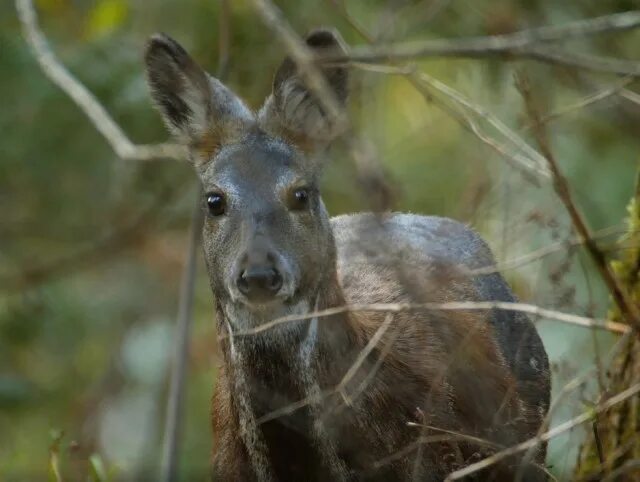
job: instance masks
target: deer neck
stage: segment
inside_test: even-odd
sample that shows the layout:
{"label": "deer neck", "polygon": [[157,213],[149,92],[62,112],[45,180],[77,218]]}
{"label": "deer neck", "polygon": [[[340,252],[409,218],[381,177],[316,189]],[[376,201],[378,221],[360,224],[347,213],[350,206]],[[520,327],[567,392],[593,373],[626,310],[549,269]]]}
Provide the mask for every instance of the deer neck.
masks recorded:
{"label": "deer neck", "polygon": [[[254,472],[259,480],[275,480],[271,461],[275,453],[270,438],[279,425],[305,433],[319,458],[328,467],[332,467],[330,476],[332,480],[344,480],[346,471],[337,454],[335,445],[318,419],[323,392],[336,386],[348,367],[349,356],[357,339],[351,318],[344,313],[292,322],[290,326],[276,326],[271,333],[265,332],[248,336],[233,335],[233,319],[218,306],[218,319],[223,333],[229,333],[223,345],[228,382],[242,438]],[[345,301],[337,279],[337,273],[334,269],[303,309],[300,315],[344,305]],[[303,405],[288,412],[284,407],[292,407],[306,400]],[[287,451],[283,446],[275,449]]]}
{"label": "deer neck", "polygon": [[[314,316],[309,319],[309,314],[344,305],[345,301],[334,267],[320,284],[312,295],[293,306],[287,316],[291,317],[299,314],[302,318],[286,322],[257,333],[246,333],[252,330],[238,330],[233,327],[250,325],[256,327],[269,323],[273,318],[252,318],[249,324],[233,317],[248,315],[218,302],[218,318],[219,328],[228,342],[222,344],[229,373],[244,374],[250,385],[274,383],[273,390],[285,389],[288,381],[292,386],[300,387],[306,384],[299,377],[317,376],[321,373],[330,379],[316,381],[324,386],[333,380],[331,367],[338,368],[340,364],[335,362],[341,353],[349,353],[356,338],[352,321],[348,313],[340,313],[328,316]],[[272,380],[274,374],[280,375],[279,380]],[[289,374],[291,378],[289,382],[282,374]]]}

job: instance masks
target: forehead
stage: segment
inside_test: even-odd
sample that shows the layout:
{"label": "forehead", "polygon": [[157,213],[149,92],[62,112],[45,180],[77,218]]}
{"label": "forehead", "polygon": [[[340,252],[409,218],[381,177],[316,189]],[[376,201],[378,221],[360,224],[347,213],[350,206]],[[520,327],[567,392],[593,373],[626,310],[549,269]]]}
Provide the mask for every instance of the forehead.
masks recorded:
{"label": "forehead", "polygon": [[311,183],[313,174],[305,164],[305,160],[299,152],[281,140],[262,134],[252,134],[236,144],[224,146],[207,167],[202,175],[202,180],[205,187],[213,185],[222,186],[233,186],[235,189],[245,187],[250,189],[258,186],[264,187],[274,185],[287,184],[301,180]]}

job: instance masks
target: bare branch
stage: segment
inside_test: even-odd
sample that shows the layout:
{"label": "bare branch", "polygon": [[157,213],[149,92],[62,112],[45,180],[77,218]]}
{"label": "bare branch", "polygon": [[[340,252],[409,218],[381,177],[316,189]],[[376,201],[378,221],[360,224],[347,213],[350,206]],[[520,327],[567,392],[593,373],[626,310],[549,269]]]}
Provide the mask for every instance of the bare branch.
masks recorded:
{"label": "bare branch", "polygon": [[[200,187],[197,194],[191,221],[189,242],[186,262],[183,273],[176,324],[176,330],[169,391],[167,401],[163,439],[162,462],[160,476],[161,482],[170,482],[176,479],[179,457],[180,439],[184,416],[185,382],[187,374],[190,345],[190,336],[193,314],[193,308],[197,269],[197,254],[200,244],[200,238],[204,217],[201,205],[202,192]],[[223,82],[227,76],[230,60],[230,20],[231,12],[230,0],[219,0],[220,11],[218,19],[218,62],[217,77]]]}
{"label": "bare branch", "polygon": [[338,131],[346,128],[348,122],[344,110],[339,104],[336,97],[315,63],[315,56],[283,17],[281,11],[269,0],[252,0],[253,5],[266,25],[275,32],[291,56],[298,68],[299,73],[309,88],[316,96],[324,109],[335,124]]}
{"label": "bare branch", "polygon": [[[298,71],[306,85],[316,97],[329,117],[336,132],[350,132],[351,125],[344,109],[338,102],[335,95],[317,66],[316,57],[310,50],[285,19],[279,9],[269,0],[252,0],[253,5],[264,22],[278,37],[297,66]],[[387,177],[371,144],[358,139],[351,132],[347,142],[348,147],[362,181],[373,204],[374,210],[379,212],[389,208],[393,199],[392,191],[387,181]]]}
{"label": "bare branch", "polygon": [[372,350],[375,349],[380,340],[386,332],[394,318],[393,313],[387,313],[384,321],[378,328],[374,334],[369,340],[366,346],[361,351],[356,359],[344,376],[340,382],[336,390],[341,393],[346,403],[350,406],[351,402],[350,397],[345,393],[346,386],[353,377]]}
{"label": "bare branch", "polygon": [[191,221],[190,234],[186,263],[183,270],[175,332],[174,351],[172,361],[170,383],[166,408],[162,455],[162,461],[160,477],[160,482],[169,482],[176,480],[179,444],[179,437],[181,432],[183,408],[185,395],[185,383],[188,357],[197,264],[197,253],[200,242],[200,232],[202,227],[203,215],[200,203],[201,194],[199,191]]}
{"label": "bare branch", "polygon": [[[454,111],[443,103],[439,101],[438,106],[487,145],[493,149],[532,180],[538,177],[550,179],[550,173],[546,167],[544,158],[511,129],[484,108],[472,102],[454,89],[432,77],[409,66],[396,67],[390,66],[371,65],[360,63],[354,63],[353,66],[362,70],[385,74],[404,75],[428,102],[435,99],[430,89],[435,90],[462,107],[465,111]],[[505,137],[510,146],[503,144],[484,133],[475,121],[466,111],[468,111],[486,121]],[[535,177],[531,177],[532,173]]]}
{"label": "bare branch", "polygon": [[554,65],[577,68],[597,72],[628,76],[636,78],[640,77],[640,62],[631,61],[613,58],[566,52],[565,51],[544,49],[540,48],[532,48],[519,55],[520,57]]}
{"label": "bare branch", "polygon": [[[486,110],[466,98],[454,89],[432,77],[421,72],[416,74],[416,81],[427,84],[485,120],[506,138],[514,147],[509,154],[515,160],[528,170],[538,175],[546,178],[550,178],[550,173],[544,163],[544,158],[512,130],[496,117]],[[521,156],[520,152],[525,153],[526,157]]]}
{"label": "bare branch", "polygon": [[640,470],[640,459],[634,459],[626,462],[621,466],[614,470],[604,478],[602,480],[603,482],[620,480],[620,477],[624,475],[628,472],[636,471]]}
{"label": "bare branch", "polygon": [[[559,407],[563,406],[562,403],[568,395],[578,388],[584,386],[593,376],[594,371],[600,367],[591,367],[582,373],[577,375],[563,385],[551,402],[551,404],[538,431],[538,437],[547,431],[552,419]],[[619,338],[614,345],[608,352],[606,356],[606,365],[609,365],[619,354],[621,350],[626,344],[628,340],[632,335],[631,329]],[[523,458],[523,463],[533,459],[535,452],[536,446],[531,446]]]}
{"label": "bare branch", "polygon": [[[504,449],[504,447],[488,440],[458,432],[441,428],[434,426],[425,424],[421,424],[413,422],[407,422],[407,426],[423,428],[423,430],[430,430],[440,432],[449,436],[450,438],[443,438],[444,435],[438,440],[436,436],[430,436],[422,435],[415,441],[399,451],[376,462],[373,466],[377,468],[403,457],[409,453],[420,445],[436,441],[467,441],[482,446],[486,446],[495,449]],[[555,476],[551,473],[543,465],[533,462],[532,465],[548,475],[551,480],[557,480]]]}
{"label": "bare branch", "polygon": [[561,171],[558,163],[548,143],[540,115],[537,109],[528,83],[524,77],[520,76],[517,80],[517,85],[523,97],[528,114],[534,125],[533,131],[543,154],[553,175],[554,187],[568,214],[578,235],[584,239],[586,249],[596,265],[602,278],[621,312],[640,336],[640,311],[625,289],[617,279],[604,255],[595,242],[584,218],[573,200],[569,184]]}
{"label": "bare branch", "polygon": [[322,60],[343,62],[348,61],[369,62],[392,61],[422,58],[447,57],[515,59],[531,59],[547,63],[631,76],[640,76],[640,63],[629,61],[562,52],[541,47],[541,44],[564,41],[576,38],[630,30],[640,27],[640,11],[632,11],[623,13],[572,22],[557,26],[547,26],[519,31],[511,34],[455,39],[442,39],[370,46],[354,46],[347,56],[325,56]]}
{"label": "bare branch", "polygon": [[[630,78],[625,78],[615,84],[604,88],[586,96],[574,103],[558,109],[541,117],[540,121],[544,124],[546,124],[553,120],[565,115],[587,107],[600,101],[616,95],[624,95],[625,92],[631,92],[623,88],[634,80]],[[533,124],[529,124],[524,127],[524,130],[528,130],[532,128]]]}
{"label": "bare branch", "polygon": [[637,383],[600,404],[572,419],[559,425],[544,433],[519,444],[496,453],[478,462],[451,473],[444,481],[447,482],[460,479],[491,466],[506,458],[548,441],[577,426],[585,423],[593,419],[594,415],[603,412],[620,403],[640,393],[640,383]]}
{"label": "bare branch", "polygon": [[319,398],[322,399],[336,392],[335,387],[334,389],[325,391],[318,394],[312,394],[296,402],[287,405],[264,415],[256,421],[257,425],[261,425],[294,412],[311,404]]}
{"label": "bare branch", "polygon": [[37,15],[31,0],[16,0],[15,4],[22,27],[24,36],[30,47],[35,58],[46,76],[58,87],[74,101],[109,144],[118,157],[127,160],[144,161],[163,158],[182,160],[186,159],[186,152],[184,148],[175,144],[137,145],[133,144],[120,127],[112,118],[101,104],[90,91],[71,74],[57,58],[50,48],[38,24]]}
{"label": "bare branch", "polygon": [[[470,301],[462,301],[458,302],[432,303],[392,303],[358,304],[346,305],[313,312],[303,315],[294,315],[284,316],[250,329],[234,332],[234,336],[253,336],[287,323],[296,323],[316,317],[324,317],[347,312],[396,312],[430,310],[443,311],[472,310],[491,310],[496,309],[527,313],[538,317],[550,319],[585,327],[606,330],[614,333],[623,334],[630,331],[630,327],[624,324],[605,320],[600,320],[583,316],[546,309],[531,304],[495,301],[474,302]],[[225,339],[229,335],[221,335],[219,339]]]}
{"label": "bare branch", "polygon": [[[580,237],[574,237],[546,246],[521,256],[488,266],[466,270],[465,273],[470,276],[489,274],[517,268],[550,255],[566,248],[570,248],[583,245],[586,241]],[[613,235],[619,233],[621,228],[618,226],[612,226],[599,231],[591,237],[595,239]]]}
{"label": "bare branch", "polygon": [[[352,66],[365,70],[386,74],[395,74],[405,76],[424,98],[428,102],[435,101],[438,107],[453,118],[463,127],[471,132],[483,142],[501,155],[504,159],[522,172],[526,179],[538,185],[536,177],[551,178],[546,166],[544,158],[520,137],[497,118],[481,107],[473,103],[455,90],[423,73],[419,73],[415,66],[408,65],[400,66],[371,65],[363,63],[353,62]],[[374,38],[352,17],[343,0],[334,3],[346,21],[369,43],[374,43]],[[505,145],[494,139],[483,132],[467,110],[485,120],[503,135],[512,146]],[[444,102],[433,95],[432,90],[436,90],[457,104],[463,109],[454,109]]]}
{"label": "bare branch", "polygon": [[422,435],[412,442],[403,447],[399,450],[374,462],[373,464],[373,468],[378,469],[403,458],[411,453],[421,446],[436,443],[462,441],[471,441],[475,443],[482,443],[482,445],[493,446],[490,442],[480,439],[462,434],[451,434],[445,433],[443,434],[426,436]]}
{"label": "bare branch", "polygon": [[640,94],[637,93],[627,89],[622,89],[622,90],[619,95],[626,100],[627,100],[639,106],[640,106]]}

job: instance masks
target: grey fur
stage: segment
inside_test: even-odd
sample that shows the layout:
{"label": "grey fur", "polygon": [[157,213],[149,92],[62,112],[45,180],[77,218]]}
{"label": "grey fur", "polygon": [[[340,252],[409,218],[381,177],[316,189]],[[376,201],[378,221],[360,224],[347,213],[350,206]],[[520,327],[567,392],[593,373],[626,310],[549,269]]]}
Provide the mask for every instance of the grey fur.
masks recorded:
{"label": "grey fur", "polygon": [[[351,480],[370,477],[387,480],[409,480],[412,473],[428,481],[440,480],[452,466],[437,451],[421,445],[414,460],[406,456],[382,472],[372,472],[375,462],[414,440],[414,430],[406,428],[418,408],[451,428],[460,425],[503,444],[515,443],[536,433],[549,406],[549,368],[545,350],[530,320],[525,315],[496,310],[488,314],[420,312],[395,314],[392,331],[398,330],[389,358],[379,363],[368,358],[349,384],[363,389],[347,404],[338,396],[321,396],[335,387],[385,317],[379,313],[351,313],[285,324],[251,337],[234,336],[234,332],[256,327],[275,318],[350,303],[516,300],[503,278],[497,273],[468,278],[466,271],[495,264],[489,248],[472,229],[446,218],[393,213],[348,215],[330,219],[318,191],[322,165],[311,153],[338,134],[302,81],[293,62],[286,58],[275,76],[272,93],[256,116],[226,87],[206,74],[176,42],[163,35],[151,39],[145,58],[152,95],[167,125],[189,148],[207,199],[210,194],[224,199],[224,212],[210,212],[203,225],[203,247],[217,312],[218,330],[230,336],[221,346],[225,362],[216,391],[213,422],[226,445],[215,452],[214,472],[221,480]],[[258,266],[278,275],[281,283],[271,298],[255,301],[242,289],[246,266]],[[343,67],[321,68],[340,102],[347,102],[347,72]],[[308,46],[320,52],[344,48],[336,34],[325,30],[312,33],[307,39]],[[259,425],[264,416],[307,397],[312,402],[300,410]],[[453,366],[452,351],[467,346],[461,354],[480,361],[477,366]],[[293,195],[304,190],[306,202],[300,208]],[[527,470],[526,481],[541,480],[537,471]],[[470,348],[463,341],[472,334],[477,345]],[[291,460],[292,453],[300,453],[302,467]],[[544,460],[544,448],[534,458]],[[390,342],[388,332],[379,344]]]}

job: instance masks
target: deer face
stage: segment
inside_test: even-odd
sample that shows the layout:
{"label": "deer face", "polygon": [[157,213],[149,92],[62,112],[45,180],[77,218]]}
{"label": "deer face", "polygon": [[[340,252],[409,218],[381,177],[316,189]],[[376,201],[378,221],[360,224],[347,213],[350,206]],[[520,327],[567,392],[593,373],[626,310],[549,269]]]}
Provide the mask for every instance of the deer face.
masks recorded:
{"label": "deer face", "polygon": [[[169,129],[187,146],[203,188],[203,206],[207,214],[203,230],[203,244],[212,287],[218,303],[237,328],[246,328],[274,317],[312,310],[321,284],[334,267],[334,246],[328,216],[319,194],[318,181],[322,165],[313,152],[328,143],[337,133],[312,95],[303,84],[292,61],[286,58],[275,76],[273,91],[256,115],[224,85],[203,71],[175,41],[160,34],[151,39],[146,52],[147,74],[153,97]],[[316,31],[307,38],[307,46],[322,51],[342,49],[340,41],[331,31]],[[344,68],[324,68],[323,73],[340,101],[345,102],[347,77]]]}

